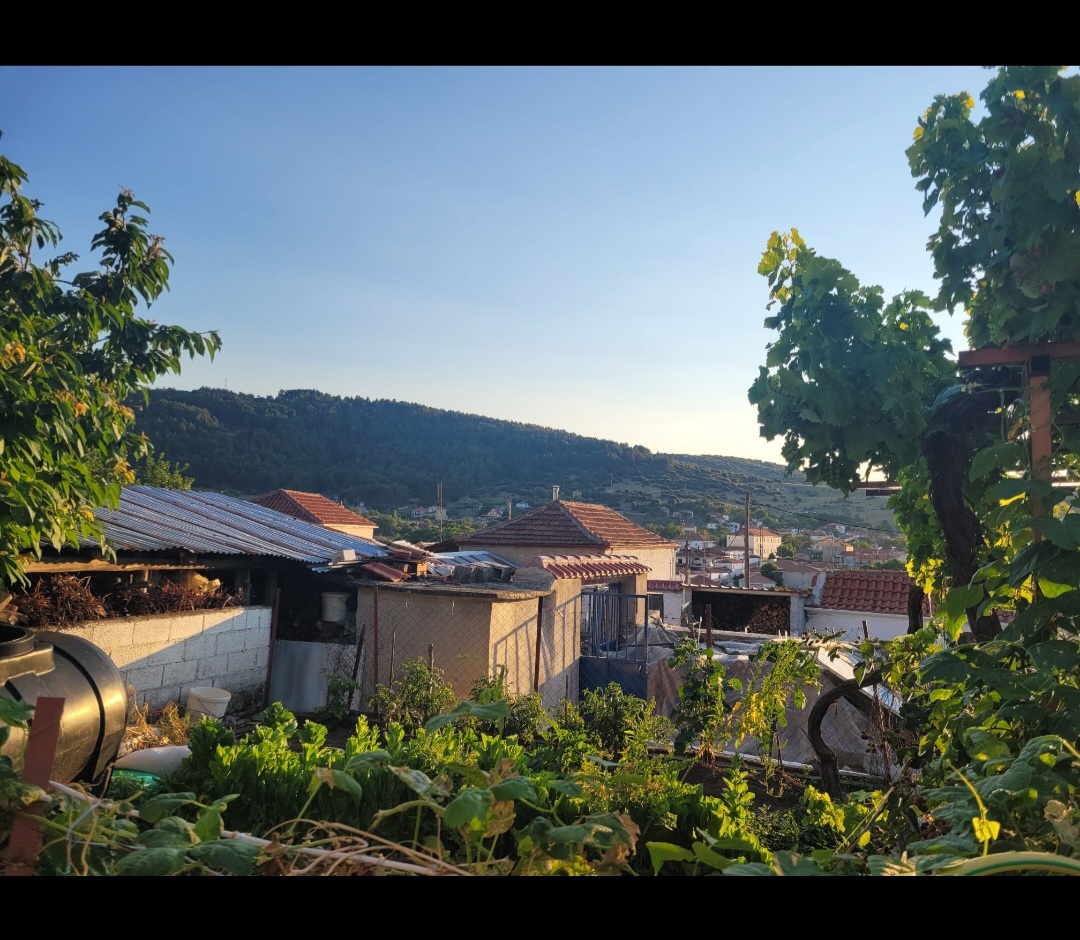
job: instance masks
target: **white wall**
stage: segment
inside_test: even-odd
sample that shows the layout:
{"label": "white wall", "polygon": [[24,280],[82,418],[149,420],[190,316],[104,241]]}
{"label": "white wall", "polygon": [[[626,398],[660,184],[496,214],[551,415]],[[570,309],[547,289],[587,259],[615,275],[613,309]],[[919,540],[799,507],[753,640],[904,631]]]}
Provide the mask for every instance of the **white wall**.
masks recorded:
{"label": "white wall", "polygon": [[252,606],[93,621],[64,631],[82,637],[102,649],[114,662],[128,685],[134,688],[138,704],[158,708],[172,700],[185,710],[188,690],[193,686],[213,686],[230,692],[229,713],[249,701],[261,705],[267,674],[271,625],[271,607]]}
{"label": "white wall", "polygon": [[805,632],[832,633],[839,630],[843,631],[842,640],[857,643],[863,639],[862,623],[865,619],[870,637],[881,640],[891,639],[907,634],[908,622],[906,615],[894,615],[816,608],[806,608]]}

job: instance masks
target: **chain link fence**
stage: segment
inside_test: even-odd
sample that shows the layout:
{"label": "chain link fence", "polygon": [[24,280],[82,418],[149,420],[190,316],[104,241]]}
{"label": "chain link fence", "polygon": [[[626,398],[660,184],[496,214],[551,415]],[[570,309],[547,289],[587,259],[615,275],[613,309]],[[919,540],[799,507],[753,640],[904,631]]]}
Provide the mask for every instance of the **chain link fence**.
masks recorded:
{"label": "chain link fence", "polygon": [[[506,691],[513,694],[539,693],[545,711],[554,715],[565,699],[576,703],[585,689],[600,690],[613,681],[629,694],[656,700],[660,713],[669,714],[677,698],[681,672],[667,667],[677,637],[648,615],[648,596],[568,590],[558,582],[551,593],[491,591],[405,591],[383,586],[359,591],[356,615],[356,645],[342,646],[333,671],[351,674],[359,686],[351,701],[354,708],[366,709],[378,685],[387,686],[402,677],[407,661],[420,660],[452,686],[456,699],[470,698],[476,681],[503,674]],[[889,760],[877,722],[844,700],[832,706],[822,728],[823,737],[837,755],[841,766],[873,774],[887,768]],[[813,761],[804,723],[818,694],[810,689],[805,709],[789,710],[787,727],[777,730],[782,759],[799,764]],[[720,654],[730,677],[749,678],[749,656]],[[746,742],[740,752],[755,754],[756,743]]]}
{"label": "chain link fence", "polygon": [[580,655],[580,595],[574,594],[490,591],[404,591],[385,586],[359,591],[356,615],[356,702],[368,703],[378,685],[387,686],[402,676],[405,662],[418,659],[437,671],[459,700],[469,697],[477,680],[503,674],[506,692],[517,694],[540,693],[545,709],[553,712],[564,698],[576,701],[579,692],[577,663]]}

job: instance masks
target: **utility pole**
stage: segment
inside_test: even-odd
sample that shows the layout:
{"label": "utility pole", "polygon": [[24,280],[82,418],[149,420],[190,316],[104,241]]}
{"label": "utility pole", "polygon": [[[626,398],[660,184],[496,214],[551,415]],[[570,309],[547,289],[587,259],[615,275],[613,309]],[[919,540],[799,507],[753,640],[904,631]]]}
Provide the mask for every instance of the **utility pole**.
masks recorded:
{"label": "utility pole", "polygon": [[750,578],[750,502],[750,495],[748,491],[745,495],[744,526],[744,582],[743,584],[744,588],[749,588]]}

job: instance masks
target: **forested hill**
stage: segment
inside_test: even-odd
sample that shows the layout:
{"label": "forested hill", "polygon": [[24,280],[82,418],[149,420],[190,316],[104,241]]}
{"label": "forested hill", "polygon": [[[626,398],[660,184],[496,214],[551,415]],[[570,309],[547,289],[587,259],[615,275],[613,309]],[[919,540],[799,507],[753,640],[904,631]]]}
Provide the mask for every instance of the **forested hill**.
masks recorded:
{"label": "forested hill", "polygon": [[646,449],[532,425],[466,414],[397,401],[338,397],[311,390],[286,390],[271,398],[212,388],[194,390],[152,389],[148,405],[137,406],[136,429],[145,432],[160,453],[173,462],[186,463],[198,487],[250,495],[282,487],[317,492],[345,502],[387,511],[416,498],[427,504],[434,503],[439,482],[446,505],[466,496],[479,498],[502,492],[536,503],[550,499],[553,485],[561,486],[561,497],[600,501],[612,486],[649,487],[690,492],[728,490],[735,496],[742,486],[771,488],[785,481],[780,465],[734,458],[655,454]]}

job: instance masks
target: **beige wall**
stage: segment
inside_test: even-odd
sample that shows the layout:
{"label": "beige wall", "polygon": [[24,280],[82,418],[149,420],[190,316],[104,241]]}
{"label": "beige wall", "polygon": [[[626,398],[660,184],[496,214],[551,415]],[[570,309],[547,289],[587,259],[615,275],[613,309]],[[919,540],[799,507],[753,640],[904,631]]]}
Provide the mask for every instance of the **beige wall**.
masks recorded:
{"label": "beige wall", "polygon": [[[400,677],[403,663],[411,659],[432,660],[460,700],[468,697],[477,678],[494,676],[499,666],[505,667],[508,692],[531,693],[536,662],[539,592],[497,592],[497,596],[479,596],[463,592],[415,592],[389,586],[378,587],[378,677],[375,673],[375,588],[364,586],[358,592],[357,629],[364,632],[359,698],[365,702],[373,695],[376,683],[386,686],[391,680],[391,657],[394,676]],[[576,692],[577,618],[558,615],[552,597],[544,597],[544,615],[540,639],[541,687],[570,688]]]}
{"label": "beige wall", "polygon": [[336,525],[328,524],[323,527],[331,530],[369,540],[373,540],[376,526],[372,525],[368,526],[358,525]]}

